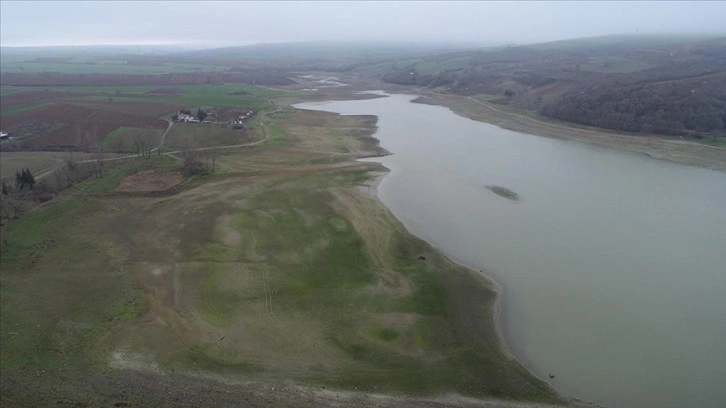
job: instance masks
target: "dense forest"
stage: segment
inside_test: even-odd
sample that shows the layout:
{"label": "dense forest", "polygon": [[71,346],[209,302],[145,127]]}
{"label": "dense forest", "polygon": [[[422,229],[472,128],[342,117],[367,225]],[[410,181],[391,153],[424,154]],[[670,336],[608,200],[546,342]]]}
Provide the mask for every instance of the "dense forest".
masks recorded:
{"label": "dense forest", "polygon": [[726,124],[726,71],[709,76],[680,81],[659,82],[631,85],[609,84],[601,84],[580,87],[566,93],[555,102],[541,107],[540,114],[567,121],[622,131],[665,134],[666,135],[690,135],[701,138],[700,132],[724,132]]}

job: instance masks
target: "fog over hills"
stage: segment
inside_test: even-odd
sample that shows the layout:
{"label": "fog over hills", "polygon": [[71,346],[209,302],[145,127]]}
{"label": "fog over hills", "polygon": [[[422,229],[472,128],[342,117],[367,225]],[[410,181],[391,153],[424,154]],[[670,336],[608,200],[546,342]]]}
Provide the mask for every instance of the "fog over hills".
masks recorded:
{"label": "fog over hills", "polygon": [[726,4],[722,2],[460,2],[449,1],[429,2],[317,2],[313,1],[275,2],[4,2],[0,4],[0,44],[5,46],[50,45],[137,44],[202,44],[216,46],[295,41],[343,41],[464,43],[474,45],[538,43],[572,38],[618,34],[652,33],[707,34],[724,33],[723,21],[726,17]]}

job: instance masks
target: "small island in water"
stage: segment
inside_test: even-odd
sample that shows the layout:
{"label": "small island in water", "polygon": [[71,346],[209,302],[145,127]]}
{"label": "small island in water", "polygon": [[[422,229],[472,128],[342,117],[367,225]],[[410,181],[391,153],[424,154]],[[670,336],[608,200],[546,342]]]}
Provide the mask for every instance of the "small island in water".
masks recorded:
{"label": "small island in water", "polygon": [[499,186],[489,185],[491,186],[485,186],[485,188],[491,191],[500,196],[508,199],[512,201],[519,201],[520,197],[517,193],[505,187]]}

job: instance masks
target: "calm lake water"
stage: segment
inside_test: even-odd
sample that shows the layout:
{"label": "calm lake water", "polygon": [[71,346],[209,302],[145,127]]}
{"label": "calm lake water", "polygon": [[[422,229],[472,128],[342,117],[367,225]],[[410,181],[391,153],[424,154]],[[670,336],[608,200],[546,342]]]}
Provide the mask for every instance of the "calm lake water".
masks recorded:
{"label": "calm lake water", "polygon": [[[458,261],[483,271],[501,285],[504,335],[510,350],[535,373],[566,395],[612,407],[726,407],[726,174],[660,161],[643,156],[514,132],[458,116],[447,108],[411,103],[413,96],[395,95],[380,99],[299,104],[298,108],[329,111],[344,114],[371,114],[379,116],[377,137],[393,155],[379,160],[391,170],[378,187],[379,198],[410,230]],[[490,185],[503,186],[519,194],[520,201],[509,200],[485,188]]]}

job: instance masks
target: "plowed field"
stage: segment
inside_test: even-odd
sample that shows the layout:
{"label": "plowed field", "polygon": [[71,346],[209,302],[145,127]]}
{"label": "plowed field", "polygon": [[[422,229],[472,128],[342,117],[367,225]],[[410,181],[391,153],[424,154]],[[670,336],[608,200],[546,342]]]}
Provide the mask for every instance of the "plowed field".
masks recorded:
{"label": "plowed field", "polygon": [[76,148],[84,148],[92,144],[110,132],[122,126],[130,127],[163,129],[167,127],[167,122],[157,117],[174,110],[173,106],[163,105],[124,103],[100,103],[94,104],[56,103],[51,105],[21,112],[1,119],[0,126],[21,141],[23,147],[35,149]]}

